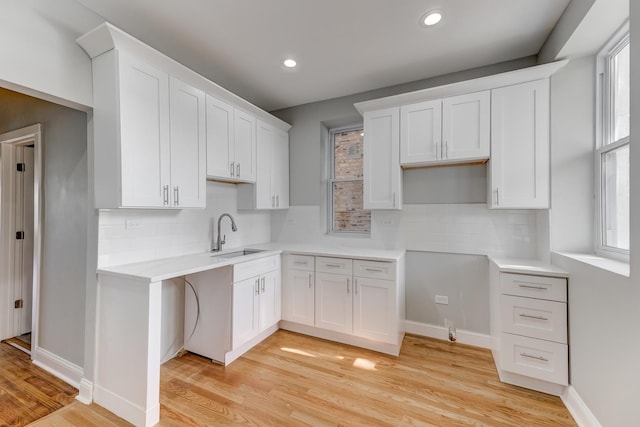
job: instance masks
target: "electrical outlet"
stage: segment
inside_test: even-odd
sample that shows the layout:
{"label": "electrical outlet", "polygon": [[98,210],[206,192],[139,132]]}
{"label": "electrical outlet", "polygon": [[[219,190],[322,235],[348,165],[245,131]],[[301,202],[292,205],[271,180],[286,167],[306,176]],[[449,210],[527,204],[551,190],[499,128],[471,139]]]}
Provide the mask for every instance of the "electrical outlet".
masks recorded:
{"label": "electrical outlet", "polygon": [[130,230],[142,228],[143,225],[141,221],[139,220],[135,220],[127,219],[125,223],[125,228],[128,230]]}
{"label": "electrical outlet", "polygon": [[389,219],[385,219],[382,221],[383,225],[388,225],[386,226],[393,225],[393,220]]}
{"label": "electrical outlet", "polygon": [[435,303],[438,304],[448,305],[448,296],[435,295]]}

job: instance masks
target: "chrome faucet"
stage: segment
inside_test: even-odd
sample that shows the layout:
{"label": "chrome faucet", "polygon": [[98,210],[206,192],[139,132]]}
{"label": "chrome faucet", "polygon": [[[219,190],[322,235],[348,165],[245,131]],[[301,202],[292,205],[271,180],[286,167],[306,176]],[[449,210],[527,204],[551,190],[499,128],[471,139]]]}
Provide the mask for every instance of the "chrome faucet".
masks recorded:
{"label": "chrome faucet", "polygon": [[228,213],[224,213],[218,218],[217,229],[217,239],[216,246],[212,250],[213,252],[217,252],[222,250],[222,245],[226,243],[226,234],[223,238],[221,235],[221,221],[226,215],[231,221],[231,227],[233,232],[237,232],[237,227],[234,218]]}

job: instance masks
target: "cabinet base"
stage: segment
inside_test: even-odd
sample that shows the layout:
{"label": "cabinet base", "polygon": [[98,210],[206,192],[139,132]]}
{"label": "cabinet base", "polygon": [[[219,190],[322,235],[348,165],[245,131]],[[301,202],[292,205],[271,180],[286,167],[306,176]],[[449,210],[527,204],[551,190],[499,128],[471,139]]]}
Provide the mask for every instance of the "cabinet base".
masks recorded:
{"label": "cabinet base", "polygon": [[226,353],[223,361],[215,361],[225,365],[225,366],[229,364],[274,333],[278,330],[278,325],[277,323],[266,329],[255,337],[241,345],[237,348],[233,350]]}
{"label": "cabinet base", "polygon": [[499,377],[502,382],[530,389],[544,393],[562,397],[565,393],[567,387],[559,384],[552,383],[510,372],[504,371],[498,368],[497,369]]}
{"label": "cabinet base", "polygon": [[279,325],[281,329],[299,333],[315,337],[338,342],[363,348],[391,355],[395,356],[399,355],[400,350],[404,336],[404,332],[399,332],[397,344],[385,343],[373,341],[367,339],[333,331],[292,322],[284,320],[282,320]]}

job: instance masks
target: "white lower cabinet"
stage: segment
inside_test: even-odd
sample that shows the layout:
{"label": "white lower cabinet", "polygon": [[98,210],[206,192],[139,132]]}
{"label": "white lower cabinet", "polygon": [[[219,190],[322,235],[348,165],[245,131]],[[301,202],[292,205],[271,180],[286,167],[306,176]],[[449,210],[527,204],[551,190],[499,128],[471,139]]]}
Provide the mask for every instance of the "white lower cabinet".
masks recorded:
{"label": "white lower cabinet", "polygon": [[545,272],[544,267],[536,266],[529,273],[525,270],[518,274],[501,267],[494,261],[491,268],[491,324],[492,348],[501,381],[553,394],[560,395],[568,384],[569,360],[568,356],[567,297],[567,277],[555,277],[550,275],[559,273],[551,267]]}
{"label": "white lower cabinet", "polygon": [[[283,317],[282,328],[391,354],[398,354],[403,335],[401,319],[404,315],[404,256],[395,261],[375,261],[333,257],[316,257],[305,255],[290,254],[285,256],[285,283],[283,287]],[[315,258],[315,269],[311,269]]]}

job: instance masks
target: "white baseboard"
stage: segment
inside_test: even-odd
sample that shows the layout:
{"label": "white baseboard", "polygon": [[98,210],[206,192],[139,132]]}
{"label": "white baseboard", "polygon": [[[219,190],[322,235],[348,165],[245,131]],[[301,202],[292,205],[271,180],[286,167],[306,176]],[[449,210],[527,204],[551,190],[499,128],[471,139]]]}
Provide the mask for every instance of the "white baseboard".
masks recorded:
{"label": "white baseboard", "polygon": [[115,394],[110,391],[95,384],[94,389],[94,401],[98,404],[128,421],[136,426],[150,427],[155,425],[159,422],[160,414],[160,407],[159,402],[155,405],[147,410],[120,396]]}
{"label": "white baseboard", "polygon": [[[404,322],[405,326],[405,332],[418,335],[449,341],[448,333],[448,329],[444,327],[407,320]],[[465,330],[457,329],[456,334],[457,342],[483,348],[491,348],[491,343],[490,336],[487,335]]]}
{"label": "white baseboard", "polygon": [[79,388],[79,393],[76,399],[82,403],[87,405],[92,403],[93,399],[93,382],[90,381],[84,378],[82,378],[79,385],[78,390]]}
{"label": "white baseboard", "polygon": [[76,388],[81,389],[81,384],[84,374],[83,368],[73,363],[68,361],[53,353],[40,347],[36,347],[33,351],[33,363],[37,366],[52,374]]}
{"label": "white baseboard", "polygon": [[577,424],[581,427],[602,427],[599,422],[579,395],[573,386],[568,386],[561,398],[563,402],[573,417]]}

